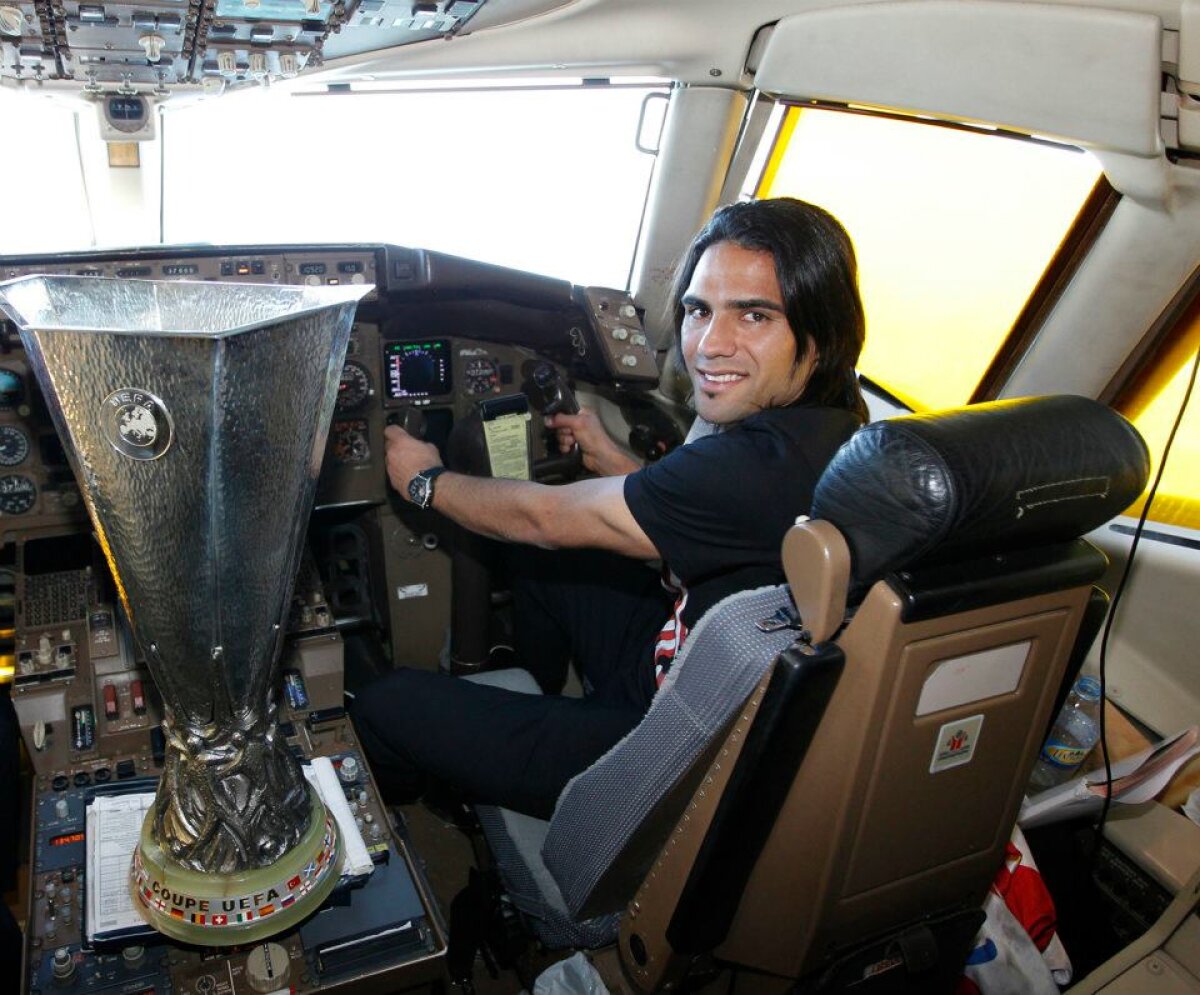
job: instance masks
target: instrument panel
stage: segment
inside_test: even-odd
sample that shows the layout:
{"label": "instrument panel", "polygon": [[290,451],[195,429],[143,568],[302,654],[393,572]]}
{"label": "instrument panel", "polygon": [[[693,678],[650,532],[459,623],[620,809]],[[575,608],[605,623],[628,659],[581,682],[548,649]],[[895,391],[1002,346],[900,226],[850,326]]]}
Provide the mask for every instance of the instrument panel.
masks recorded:
{"label": "instrument panel", "polygon": [[[372,620],[388,633],[394,663],[429,667],[442,654],[450,594],[450,557],[455,533],[436,516],[413,510],[393,492],[386,477],[384,433],[389,422],[407,423],[410,410],[421,412],[425,435],[448,458],[455,428],[476,419],[481,403],[527,394],[532,415],[542,411],[532,383],[534,370],[548,365],[562,383],[579,382],[621,393],[623,405],[646,404],[641,395],[658,384],[658,361],[634,303],[623,290],[574,286],[565,281],[425,250],[388,244],[339,244],[164,247],[0,258],[0,279],[43,273],[133,279],[262,282],[295,285],[369,284],[373,290],[360,302],[345,357],[314,506],[313,527],[352,530],[328,542],[321,568],[337,578],[332,594],[339,625]],[[0,319],[0,542],[87,529],[87,517],[69,464],[12,325]],[[528,437],[530,463],[534,479],[563,479],[564,469],[538,419],[530,419]]]}
{"label": "instrument panel", "polygon": [[295,255],[280,250],[268,251],[253,247],[244,250],[179,252],[145,250],[106,254],[80,254],[0,259],[0,274],[9,279],[33,273],[103,277],[123,279],[192,280],[220,282],[245,282],[305,285],[377,284],[376,253],[366,250],[299,251]]}
{"label": "instrument panel", "polygon": [[81,498],[64,449],[51,421],[39,390],[21,352],[0,353],[0,538],[26,531],[83,521],[85,516]]}
{"label": "instrument panel", "polygon": [[[387,485],[383,470],[383,432],[388,418],[414,405],[431,414],[431,440],[443,445],[452,429],[478,401],[520,391],[531,361],[550,360],[569,378],[636,391],[656,386],[659,366],[632,300],[617,289],[575,287],[563,281],[400,245],[326,245],[156,248],[43,256],[0,257],[0,277],[8,279],[36,273],[78,275],[122,279],[189,280],[307,285],[371,284],[373,290],[361,301],[342,373],[317,500],[317,508],[386,503]],[[0,531],[7,534],[84,522],[85,514],[70,468],[11,325],[0,343]],[[546,456],[543,441],[535,436],[535,460]]]}
{"label": "instrument panel", "polygon": [[[358,322],[353,328],[331,426],[325,462],[317,493],[317,509],[387,501],[387,482],[383,470],[383,432],[387,424],[399,420],[405,409],[418,409],[424,416],[426,439],[438,445],[445,457],[451,432],[481,401],[522,391],[530,371],[539,361],[538,354],[531,349],[464,338],[388,339],[376,323]],[[531,434],[531,458],[535,463],[550,455],[548,434]]]}
{"label": "instrument panel", "polygon": [[[659,375],[655,346],[648,341],[638,308],[624,291],[607,288],[579,287],[564,281],[436,252],[385,244],[166,247],[44,255],[0,256],[0,279],[10,279],[37,273],[135,279],[258,282],[303,285],[369,284],[374,289],[360,302],[359,317],[387,324],[386,339],[410,341],[453,337],[524,346],[564,367],[570,377],[590,383],[645,389],[656,386]],[[22,393],[23,384],[0,378],[0,411]],[[20,347],[10,332],[5,351]],[[474,373],[487,379],[489,372],[481,365]]]}

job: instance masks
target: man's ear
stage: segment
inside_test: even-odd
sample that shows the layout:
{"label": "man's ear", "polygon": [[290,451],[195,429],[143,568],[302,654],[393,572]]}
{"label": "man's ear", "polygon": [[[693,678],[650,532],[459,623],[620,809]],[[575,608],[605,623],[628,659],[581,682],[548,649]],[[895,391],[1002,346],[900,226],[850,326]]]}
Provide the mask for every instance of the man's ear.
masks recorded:
{"label": "man's ear", "polygon": [[820,366],[821,356],[820,351],[811,335],[806,336],[806,346],[804,356],[798,361],[803,362],[811,362],[814,371]]}

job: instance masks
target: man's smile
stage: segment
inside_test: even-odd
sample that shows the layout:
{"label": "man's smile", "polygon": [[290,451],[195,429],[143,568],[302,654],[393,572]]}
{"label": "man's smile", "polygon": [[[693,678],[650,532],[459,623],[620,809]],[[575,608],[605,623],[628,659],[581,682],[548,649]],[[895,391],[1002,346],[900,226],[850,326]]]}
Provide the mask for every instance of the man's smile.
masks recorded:
{"label": "man's smile", "polygon": [[746,378],[747,374],[736,372],[720,372],[704,370],[697,371],[705,383],[710,384],[722,384],[733,383]]}

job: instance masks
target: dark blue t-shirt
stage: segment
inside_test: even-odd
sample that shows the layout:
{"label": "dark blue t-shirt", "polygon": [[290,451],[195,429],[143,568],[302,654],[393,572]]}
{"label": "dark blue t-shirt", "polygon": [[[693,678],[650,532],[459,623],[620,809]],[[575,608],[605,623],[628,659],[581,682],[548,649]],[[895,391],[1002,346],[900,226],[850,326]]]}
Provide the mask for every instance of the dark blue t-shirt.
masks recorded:
{"label": "dark blue t-shirt", "polygon": [[623,494],[632,514],[680,583],[674,616],[667,620],[655,651],[657,677],[660,682],[686,635],[708,608],[734,592],[783,582],[780,548],[783,536],[798,516],[809,513],[815,484],[834,454],[859,426],[858,417],[842,408],[800,407],[770,409],[753,415],[724,432],[696,440],[626,478]]}

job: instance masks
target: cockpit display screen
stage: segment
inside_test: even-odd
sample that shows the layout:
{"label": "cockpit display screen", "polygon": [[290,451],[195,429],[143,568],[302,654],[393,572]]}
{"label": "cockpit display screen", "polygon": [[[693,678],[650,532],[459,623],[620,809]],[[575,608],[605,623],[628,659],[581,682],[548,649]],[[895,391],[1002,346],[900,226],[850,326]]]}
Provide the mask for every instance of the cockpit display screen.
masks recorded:
{"label": "cockpit display screen", "polygon": [[384,352],[386,389],[390,399],[405,399],[422,398],[449,393],[452,385],[451,372],[450,346],[447,340],[410,341],[386,343]]}

